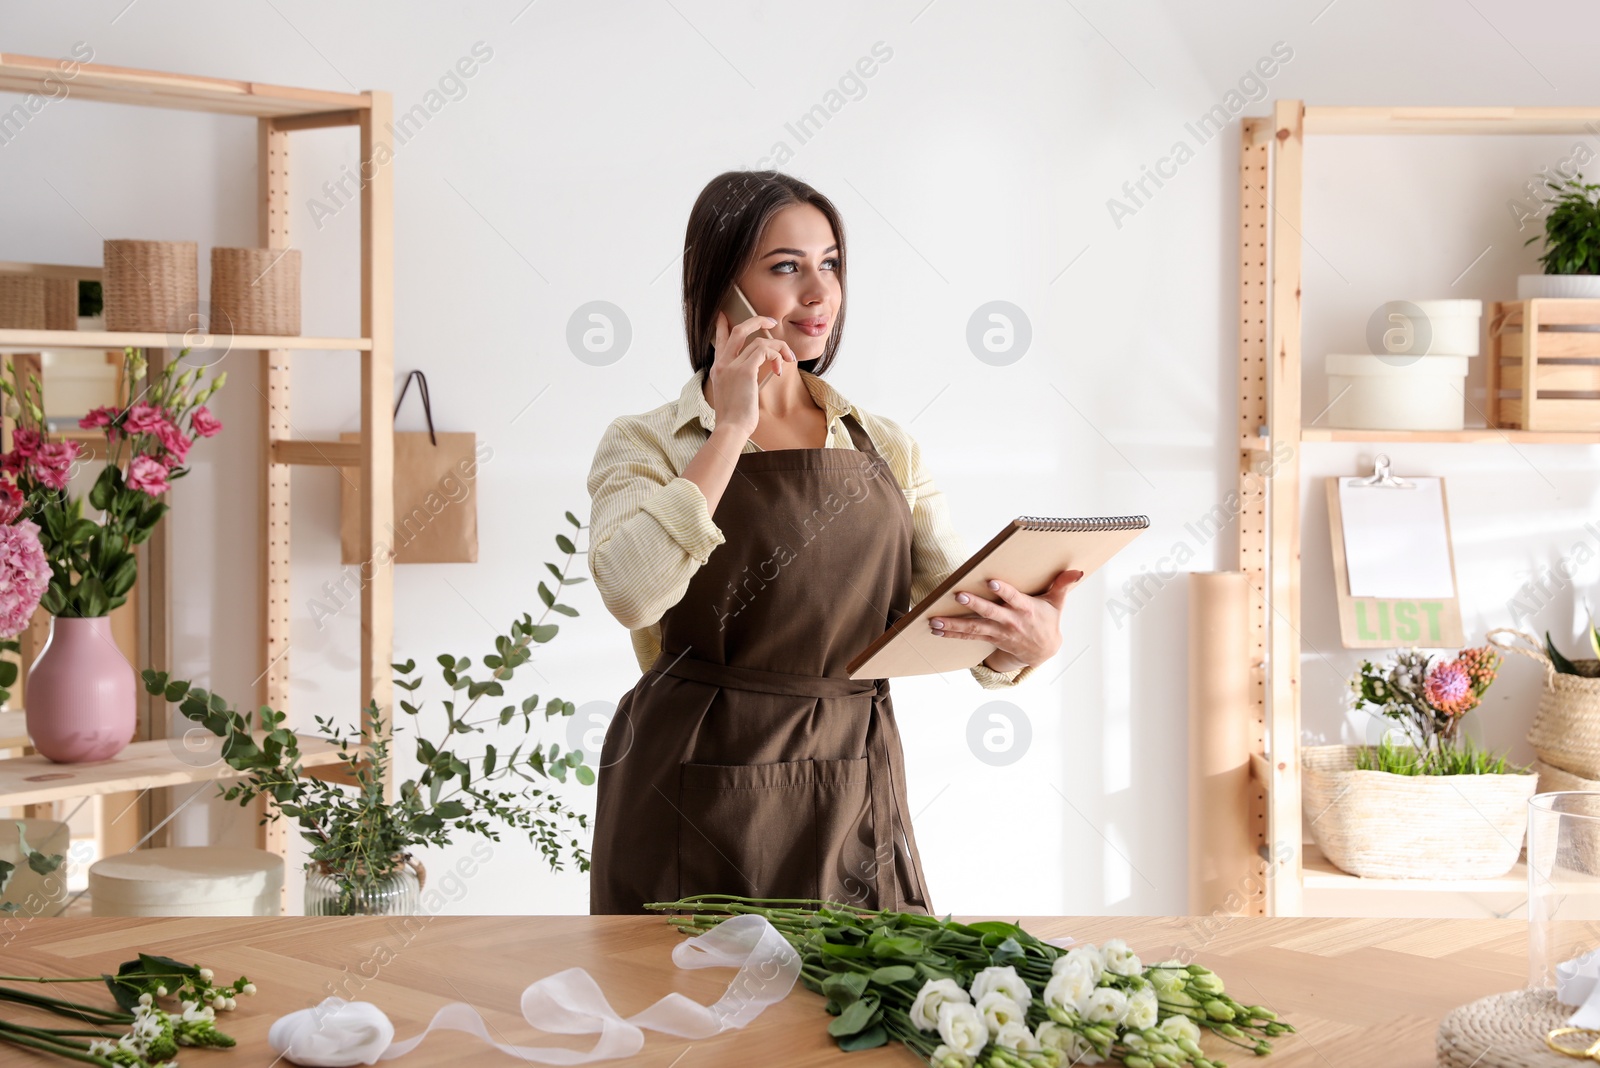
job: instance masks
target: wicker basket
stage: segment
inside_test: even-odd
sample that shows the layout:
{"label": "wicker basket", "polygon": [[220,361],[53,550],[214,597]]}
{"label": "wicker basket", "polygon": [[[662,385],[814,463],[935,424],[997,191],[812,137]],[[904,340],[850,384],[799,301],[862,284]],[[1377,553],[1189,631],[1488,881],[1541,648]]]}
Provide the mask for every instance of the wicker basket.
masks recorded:
{"label": "wicker basket", "polygon": [[198,313],[198,256],[196,243],[109,239],[104,242],[104,269],[103,276],[105,328],[110,331],[182,333],[197,326],[192,317]]}
{"label": "wicker basket", "polygon": [[299,249],[213,248],[211,252],[211,307],[213,332],[281,336],[298,336],[300,332],[300,293],[301,259]]}
{"label": "wicker basket", "polygon": [[1315,746],[1301,750],[1303,806],[1315,840],[1328,860],[1346,873],[1375,878],[1475,879],[1502,876],[1516,864],[1526,831],[1526,801],[1536,791],[1536,774],[1417,776],[1354,770],[1359,746]]}
{"label": "wicker basket", "polygon": [[[1544,666],[1545,674],[1538,709],[1526,737],[1543,762],[1584,779],[1600,779],[1600,676],[1600,660],[1580,660],[1572,662],[1582,675],[1559,673],[1535,636],[1509,628],[1498,628],[1488,632],[1487,640],[1496,647],[1534,660]],[[1521,646],[1509,641],[1496,641],[1496,635],[1510,635],[1521,641]]]}
{"label": "wicker basket", "polygon": [[74,330],[78,329],[79,283],[76,278],[46,278],[45,283],[45,330]]}
{"label": "wicker basket", "polygon": [[45,279],[40,276],[17,273],[0,273],[0,329],[23,329],[38,330],[46,328]]}

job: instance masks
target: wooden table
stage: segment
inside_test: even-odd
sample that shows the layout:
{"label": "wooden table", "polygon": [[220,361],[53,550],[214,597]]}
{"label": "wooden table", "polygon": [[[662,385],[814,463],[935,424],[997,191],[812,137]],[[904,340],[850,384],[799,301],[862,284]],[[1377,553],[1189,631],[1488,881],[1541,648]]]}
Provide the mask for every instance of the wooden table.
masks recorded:
{"label": "wooden table", "polygon": [[[0,974],[67,976],[110,971],[142,949],[213,968],[221,982],[245,973],[260,989],[218,1022],[240,1042],[232,1051],[181,1050],[183,1068],[264,1068],[275,1062],[265,1035],[279,1015],[314,1005],[329,993],[376,1003],[395,1022],[398,1039],[414,1036],[446,1002],[465,1001],[483,1013],[493,1034],[505,1044],[590,1047],[592,1037],[543,1035],[524,1023],[517,1000],[527,983],[575,964],[589,969],[619,1014],[630,1016],[672,989],[707,1005],[720,997],[734,973],[731,969],[680,970],[671,962],[670,948],[681,937],[658,916],[419,916],[387,918],[301,918],[37,919],[0,923]],[[1275,1040],[1275,1054],[1260,1064],[1274,1068],[1351,1065],[1403,1068],[1435,1065],[1433,1036],[1447,1010],[1487,994],[1520,988],[1526,979],[1526,922],[1512,920],[1043,917],[1021,919],[1033,934],[1098,942],[1121,936],[1147,961],[1185,955],[1215,969],[1240,1001],[1268,1004],[1301,1030]],[[921,1062],[901,1045],[844,1055],[827,1035],[821,998],[799,986],[748,1027],[694,1043],[651,1030],[634,1064],[688,1068],[745,1065],[847,1068],[915,1065]],[[519,1063],[460,1032],[438,1032],[400,1061],[411,1068]],[[62,1065],[73,1063],[3,1044],[0,1065]],[[8,1019],[59,1026],[59,1018],[0,1002]],[[1204,1045],[1234,1066],[1259,1062],[1211,1036]],[[110,1000],[104,989],[86,984],[72,988],[83,997]]]}

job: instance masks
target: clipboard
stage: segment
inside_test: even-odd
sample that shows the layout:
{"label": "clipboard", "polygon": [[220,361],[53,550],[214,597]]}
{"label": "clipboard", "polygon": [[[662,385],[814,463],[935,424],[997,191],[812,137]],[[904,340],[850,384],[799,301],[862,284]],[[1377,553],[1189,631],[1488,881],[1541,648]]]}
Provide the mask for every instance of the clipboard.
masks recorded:
{"label": "clipboard", "polygon": [[993,600],[995,595],[982,583],[989,578],[998,578],[1033,596],[1044,592],[1058,573],[1064,570],[1082,570],[1085,579],[1150,525],[1147,515],[1076,518],[1018,517],[1005,527],[847,664],[848,677],[854,680],[911,676],[969,669],[985,659],[997,648],[991,643],[975,639],[949,639],[932,634],[927,622],[930,617],[970,617],[977,614],[955,599],[959,591]]}
{"label": "clipboard", "polygon": [[[1391,474],[1389,456],[1378,454],[1373,475],[1366,478],[1333,476],[1326,479],[1335,585],[1342,645],[1346,648],[1380,648],[1412,646],[1435,648],[1460,647],[1464,640],[1449,523],[1447,496],[1443,478],[1399,478]],[[1408,551],[1433,571],[1416,577],[1417,588],[1387,596],[1362,595],[1360,591],[1392,585],[1393,576],[1363,565],[1373,550],[1369,540],[1386,535],[1373,521],[1393,522],[1388,535],[1395,538],[1393,564],[1404,568]],[[1348,493],[1361,493],[1361,512],[1350,520],[1361,525],[1356,531],[1357,544],[1347,545],[1346,512],[1341,503],[1341,484]],[[1386,494],[1368,500],[1366,494]]]}

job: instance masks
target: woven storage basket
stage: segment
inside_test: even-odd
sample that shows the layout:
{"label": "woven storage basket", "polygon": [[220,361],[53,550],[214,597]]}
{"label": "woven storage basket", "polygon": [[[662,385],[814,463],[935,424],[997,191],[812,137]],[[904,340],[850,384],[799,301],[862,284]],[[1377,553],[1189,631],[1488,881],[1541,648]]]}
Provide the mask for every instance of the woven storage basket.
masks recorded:
{"label": "woven storage basket", "polygon": [[[1544,1043],[1547,1033],[1564,1025],[1576,1009],[1560,1005],[1552,989],[1516,991],[1489,996],[1452,1010],[1441,1023],[1436,1039],[1437,1064],[1444,1068],[1573,1068],[1586,1062],[1554,1052]],[[1565,1043],[1576,1044],[1576,1037],[1567,1037]]]}
{"label": "woven storage basket", "polygon": [[182,333],[198,325],[193,318],[198,312],[198,256],[196,243],[109,239],[104,242],[103,298],[105,326],[108,331],[157,332]]}
{"label": "woven storage basket", "polygon": [[1535,791],[1538,776],[1531,774],[1416,776],[1355,770],[1356,746],[1315,746],[1301,750],[1303,807],[1317,844],[1331,863],[1350,874],[1376,878],[1476,879],[1502,876],[1516,864],[1526,831],[1526,801]]}
{"label": "woven storage basket", "polygon": [[45,282],[45,330],[76,330],[78,325],[79,293],[79,284],[76,278],[47,278]]}
{"label": "woven storage basket", "polygon": [[26,329],[35,330],[46,329],[45,279],[39,276],[9,272],[0,274],[0,329]]}
{"label": "woven storage basket", "polygon": [[[1600,660],[1576,660],[1573,664],[1583,675],[1559,673],[1535,636],[1509,628],[1498,628],[1488,632],[1487,640],[1500,649],[1533,659],[1544,667],[1545,672],[1538,709],[1528,732],[1527,739],[1543,762],[1585,779],[1600,779],[1600,676]],[[1521,641],[1522,646],[1510,641],[1496,641],[1496,635],[1510,635]]]}
{"label": "woven storage basket", "polygon": [[281,336],[298,336],[300,332],[300,291],[301,259],[299,249],[213,248],[211,252],[211,304],[213,332]]}

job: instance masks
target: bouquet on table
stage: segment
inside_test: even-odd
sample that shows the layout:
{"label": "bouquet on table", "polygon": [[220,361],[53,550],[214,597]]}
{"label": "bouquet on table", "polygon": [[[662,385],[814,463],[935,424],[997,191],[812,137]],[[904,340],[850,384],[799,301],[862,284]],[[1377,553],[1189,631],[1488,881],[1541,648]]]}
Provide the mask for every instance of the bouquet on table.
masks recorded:
{"label": "bouquet on table", "polygon": [[860,909],[814,900],[753,899],[729,895],[700,895],[671,902],[649,903],[645,908],[692,913],[667,918],[684,933],[703,933],[734,914],[761,914],[789,941],[801,958],[801,982],[827,998],[826,1010],[837,1018],[827,1028],[844,1051],[868,1049],[897,1039],[937,1068],[1052,1068],[1100,1064],[1114,1058],[1131,1068],[1223,1068],[1224,1063],[1205,1055],[1199,1042],[1206,1031],[1258,1056],[1269,1054],[1269,1038],[1296,1030],[1266,1007],[1241,1004],[1226,993],[1222,979],[1203,966],[1172,961],[1145,966],[1121,939],[1060,949],[1007,922],[961,923],[919,914]]}

